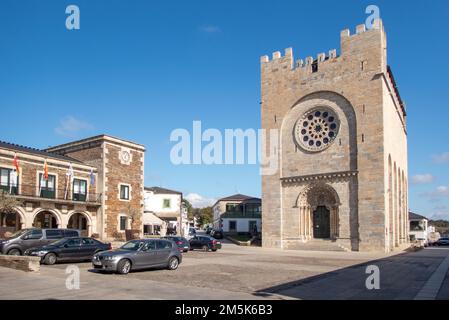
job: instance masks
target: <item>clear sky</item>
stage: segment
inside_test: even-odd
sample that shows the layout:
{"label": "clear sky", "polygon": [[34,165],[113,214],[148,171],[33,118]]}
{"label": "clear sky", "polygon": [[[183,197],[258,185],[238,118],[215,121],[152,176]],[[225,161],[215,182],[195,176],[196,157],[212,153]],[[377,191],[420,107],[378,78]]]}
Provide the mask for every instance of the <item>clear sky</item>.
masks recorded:
{"label": "clear sky", "polygon": [[[449,38],[447,28],[449,17],[449,1],[441,1],[286,1],[198,0],[184,1],[50,0],[46,1],[2,0],[0,4],[0,106],[1,114],[0,140],[41,148],[101,133],[106,133],[147,145],[145,181],[148,186],[156,185],[176,189],[188,194],[195,194],[199,204],[238,192],[260,197],[260,177],[257,165],[225,166],[173,166],[170,161],[170,133],[177,128],[192,129],[192,121],[201,119],[203,128],[260,128],[260,90],[259,57],[292,46],[296,59],[338,48],[340,31],[366,22],[365,8],[370,4],[378,5],[388,36],[388,58],[408,111],[410,208],[425,215],[449,217],[449,177],[448,110]],[[77,4],[81,11],[81,30],[69,31],[65,28],[65,10],[68,4]]]}

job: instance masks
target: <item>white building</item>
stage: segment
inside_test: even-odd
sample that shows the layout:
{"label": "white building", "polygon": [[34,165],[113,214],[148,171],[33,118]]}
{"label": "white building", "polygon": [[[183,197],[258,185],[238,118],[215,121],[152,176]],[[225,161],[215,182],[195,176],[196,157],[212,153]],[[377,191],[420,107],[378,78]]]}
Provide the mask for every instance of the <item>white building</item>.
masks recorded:
{"label": "white building", "polygon": [[143,222],[145,235],[163,235],[175,232],[180,235],[186,235],[186,229],[185,225],[187,225],[187,233],[188,231],[188,223],[186,210],[182,203],[183,196],[181,192],[158,187],[153,187],[149,188],[145,187],[145,200]]}
{"label": "white building", "polygon": [[214,221],[214,228],[223,229],[223,233],[252,233],[261,231],[261,199],[240,194],[238,194],[224,198],[218,200],[213,207]]}
{"label": "white building", "polygon": [[427,245],[429,240],[430,232],[428,224],[428,219],[425,217],[421,215],[411,212],[409,212],[410,229],[409,231],[410,241],[419,241],[422,245]]}

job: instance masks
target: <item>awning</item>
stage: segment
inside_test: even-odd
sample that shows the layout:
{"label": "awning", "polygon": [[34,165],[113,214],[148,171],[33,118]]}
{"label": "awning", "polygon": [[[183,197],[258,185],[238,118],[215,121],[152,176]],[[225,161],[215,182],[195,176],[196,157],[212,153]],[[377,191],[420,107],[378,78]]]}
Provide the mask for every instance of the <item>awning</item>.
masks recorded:
{"label": "awning", "polygon": [[160,218],[156,217],[153,213],[148,212],[144,212],[143,217],[143,224],[146,225],[157,225],[161,226],[163,223],[163,222]]}

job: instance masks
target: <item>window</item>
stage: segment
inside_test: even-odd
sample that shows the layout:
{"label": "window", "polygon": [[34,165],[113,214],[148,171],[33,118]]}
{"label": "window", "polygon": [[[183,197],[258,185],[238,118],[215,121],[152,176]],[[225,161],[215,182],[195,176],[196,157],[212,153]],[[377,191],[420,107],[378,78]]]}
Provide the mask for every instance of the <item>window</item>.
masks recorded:
{"label": "window", "polygon": [[64,236],[68,238],[73,237],[78,237],[79,235],[79,233],[77,231],[73,230],[65,230],[64,232]]}
{"label": "window", "polygon": [[166,209],[167,209],[171,208],[171,200],[169,199],[164,199],[163,202],[163,208]]}
{"label": "window", "polygon": [[128,219],[127,217],[121,216],[120,219],[120,229],[121,231],[125,231],[127,229],[127,225]]}
{"label": "window", "polygon": [[49,239],[60,239],[64,237],[63,235],[63,231],[61,230],[46,230],[46,238]]}
{"label": "window", "polygon": [[95,240],[87,238],[83,238],[82,241],[82,245],[86,245],[87,246],[92,245],[96,245]]}
{"label": "window", "polygon": [[130,200],[130,187],[127,185],[120,185],[120,199],[123,200]]}
{"label": "window", "polygon": [[39,181],[40,197],[44,198],[53,199],[55,198],[56,192],[56,176],[52,175],[48,175],[48,180],[44,180],[43,174],[41,172],[39,175]]}
{"label": "window", "polygon": [[321,107],[318,109],[312,109],[305,113],[297,122],[295,126],[295,132],[294,134],[297,145],[308,151],[315,152],[321,151],[330,146],[337,136],[339,129],[340,123],[336,114],[330,108]]}
{"label": "window", "polygon": [[73,200],[76,201],[86,201],[87,191],[87,182],[86,180],[74,179],[73,186]]}
{"label": "window", "polygon": [[15,195],[19,194],[18,193],[18,186],[19,180],[16,172],[12,169],[0,168],[0,190],[4,190],[6,192]]}
{"label": "window", "polygon": [[164,250],[171,249],[172,247],[170,242],[166,241],[157,241],[157,249],[160,250]]}
{"label": "window", "polygon": [[233,204],[231,203],[226,205],[226,212],[242,212],[242,206],[239,204]]}
{"label": "window", "polygon": [[257,228],[257,221],[253,220],[251,221],[249,221],[249,227],[248,232],[255,233],[259,232],[258,231]]}
{"label": "window", "polygon": [[237,225],[236,221],[229,221],[229,231],[231,232],[235,232],[237,229]]}
{"label": "window", "polygon": [[81,242],[80,239],[69,239],[71,240],[67,240],[66,245],[69,247],[79,247]]}
{"label": "window", "polygon": [[422,222],[420,221],[410,221],[410,231],[424,231],[424,227]]}
{"label": "window", "polygon": [[36,240],[41,239],[43,234],[41,229],[35,229],[26,234],[24,238],[27,238],[23,240]]}
{"label": "window", "polygon": [[156,242],[154,241],[149,241],[145,243],[142,249],[142,251],[151,251],[156,250]]}
{"label": "window", "polygon": [[261,208],[260,204],[247,204],[246,207],[246,213],[259,213],[261,212]]}

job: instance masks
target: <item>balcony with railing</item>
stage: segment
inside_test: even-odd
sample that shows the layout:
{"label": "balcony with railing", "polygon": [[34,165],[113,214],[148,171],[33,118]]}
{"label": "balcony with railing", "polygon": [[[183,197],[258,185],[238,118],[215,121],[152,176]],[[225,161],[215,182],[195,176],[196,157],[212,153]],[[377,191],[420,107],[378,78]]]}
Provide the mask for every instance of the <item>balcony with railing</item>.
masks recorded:
{"label": "balcony with railing", "polygon": [[0,190],[11,196],[20,200],[41,200],[66,203],[83,203],[91,205],[101,205],[102,194],[88,192],[83,190],[74,190],[73,188],[63,189],[48,187],[44,187],[34,184],[36,185],[21,184],[16,186],[12,185],[0,184]]}
{"label": "balcony with railing", "polygon": [[262,213],[260,212],[253,212],[235,211],[228,211],[221,215],[222,220],[223,218],[230,219],[260,219],[262,215]]}

